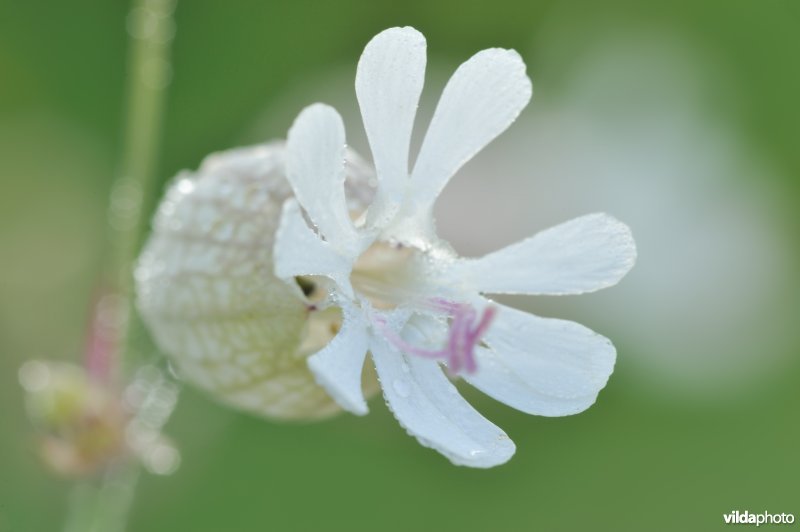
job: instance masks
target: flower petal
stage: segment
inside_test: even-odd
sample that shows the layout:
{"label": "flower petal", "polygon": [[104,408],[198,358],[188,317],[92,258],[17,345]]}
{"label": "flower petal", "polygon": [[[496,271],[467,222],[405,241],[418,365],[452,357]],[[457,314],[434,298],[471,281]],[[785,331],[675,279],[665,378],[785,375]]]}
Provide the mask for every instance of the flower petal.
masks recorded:
{"label": "flower petal", "polygon": [[294,278],[303,275],[319,275],[329,277],[336,282],[344,295],[353,298],[353,290],[349,279],[352,266],[352,261],[338,253],[329,242],[323,241],[307,224],[295,199],[289,199],[284,202],[279,226],[275,236],[275,242],[273,250],[274,272],[276,276],[289,284],[294,286]]}
{"label": "flower petal", "polygon": [[402,426],[423,445],[435,449],[455,464],[481,468],[492,467],[506,462],[514,454],[515,446],[505,433],[478,413],[463,399],[435,361],[405,355],[395,350],[382,339],[373,337],[370,348],[387,403]]}
{"label": "flower petal", "polygon": [[345,134],[342,120],[336,110],[324,104],[313,104],[302,111],[289,130],[287,142],[287,176],[297,199],[326,240],[338,249],[348,249],[357,239],[356,232],[349,215],[346,204],[344,190],[345,170]]}
{"label": "flower petal", "polygon": [[516,51],[495,48],[481,51],[460,66],[449,81],[442,94],[416,161],[411,178],[412,210],[428,214],[437,196],[458,169],[511,124],[530,100],[532,88],[524,63]]}
{"label": "flower petal", "polygon": [[369,225],[382,225],[394,214],[402,199],[408,179],[408,160],[410,140],[419,99],[423,86],[426,61],[426,42],[424,36],[412,27],[388,29],[375,36],[367,45],[359,61],[355,84],[360,108],[379,180],[377,195],[369,211]]}
{"label": "flower petal", "polygon": [[498,400],[527,413],[548,416],[570,415],[584,410],[594,403],[599,392],[605,385],[613,369],[617,351],[608,339],[579,324],[564,320],[543,318],[498,304],[497,318],[483,339],[490,349],[479,349],[477,355],[478,372],[465,376],[466,380],[487,394]]}
{"label": "flower petal", "polygon": [[634,265],[636,258],[636,247],[630,230],[627,225],[606,214],[589,214],[543,231],[529,238],[478,259],[466,259],[455,264],[451,275],[462,279],[470,287],[486,293],[516,293],[561,295],[591,292],[616,284]]}
{"label": "flower petal", "polygon": [[321,350],[308,358],[308,365],[318,384],[324,388],[341,407],[357,415],[365,415],[368,411],[362,390],[361,380],[364,361],[369,344],[366,323],[361,310],[344,301],[341,305],[343,316],[342,326],[337,335]]}

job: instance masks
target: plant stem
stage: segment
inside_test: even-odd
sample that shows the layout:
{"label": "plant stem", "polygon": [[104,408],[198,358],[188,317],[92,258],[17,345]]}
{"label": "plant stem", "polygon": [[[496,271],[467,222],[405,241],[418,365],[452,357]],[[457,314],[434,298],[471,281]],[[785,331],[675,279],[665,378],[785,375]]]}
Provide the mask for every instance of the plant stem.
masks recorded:
{"label": "plant stem", "polygon": [[169,52],[174,30],[172,15],[176,0],[136,0],[127,20],[128,32],[131,36],[125,126],[120,171],[112,189],[109,216],[111,243],[111,255],[112,293],[118,296],[119,305],[118,358],[131,366],[135,366],[135,357],[129,341],[133,313],[132,302],[132,266],[146,222],[142,215],[144,200],[149,196],[155,180],[163,111],[166,97],[166,90],[171,78]]}
{"label": "plant stem", "polygon": [[[136,0],[128,16],[127,27],[130,38],[127,96],[123,148],[119,172],[112,188],[109,211],[110,241],[111,249],[108,267],[110,278],[111,311],[116,333],[115,346],[109,354],[109,366],[119,371],[126,365],[129,370],[137,365],[135,351],[132,347],[130,330],[133,322],[132,267],[145,223],[142,215],[143,199],[148,197],[154,183],[166,90],[171,78],[169,51],[174,31],[173,13],[176,0]],[[71,495],[65,532],[124,532],[141,468],[137,460],[129,457],[123,462],[107,469],[101,481],[76,483]]]}
{"label": "plant stem", "polygon": [[140,466],[131,460],[107,471],[101,483],[82,482],[73,487],[69,504],[69,511],[63,532],[124,532],[129,512],[133,501],[135,489],[140,471]]}

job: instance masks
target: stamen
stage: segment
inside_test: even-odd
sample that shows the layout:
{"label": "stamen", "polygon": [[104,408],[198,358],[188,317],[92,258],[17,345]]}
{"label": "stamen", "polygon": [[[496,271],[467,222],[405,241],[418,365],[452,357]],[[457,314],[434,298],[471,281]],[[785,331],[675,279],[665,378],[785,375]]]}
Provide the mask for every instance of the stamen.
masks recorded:
{"label": "stamen", "polygon": [[406,353],[430,359],[442,359],[446,361],[448,369],[453,375],[463,371],[472,375],[477,369],[475,357],[475,348],[488,329],[496,314],[496,308],[491,306],[485,307],[476,323],[476,309],[468,304],[454,302],[437,298],[429,301],[429,307],[447,313],[451,319],[448,342],[442,349],[434,350],[417,347],[405,341],[393,330],[387,324],[384,318],[378,317],[375,321],[383,334],[394,346]]}

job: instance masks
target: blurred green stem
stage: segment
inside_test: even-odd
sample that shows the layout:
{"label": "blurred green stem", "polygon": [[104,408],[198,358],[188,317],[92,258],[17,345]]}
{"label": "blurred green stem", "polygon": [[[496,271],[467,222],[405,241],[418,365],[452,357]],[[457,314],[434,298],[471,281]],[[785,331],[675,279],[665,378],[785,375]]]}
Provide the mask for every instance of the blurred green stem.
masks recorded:
{"label": "blurred green stem", "polygon": [[128,340],[133,316],[132,299],[132,266],[145,222],[142,213],[144,199],[149,196],[155,177],[163,111],[166,97],[166,89],[171,79],[169,51],[174,31],[173,13],[176,0],[136,0],[127,20],[127,27],[131,40],[128,62],[129,66],[125,126],[120,171],[112,189],[109,214],[111,251],[112,292],[119,296],[119,309],[118,358],[127,365],[135,366],[134,356]]}
{"label": "blurred green stem", "polygon": [[[176,0],[136,0],[128,16],[127,27],[130,38],[128,81],[123,149],[119,174],[113,185],[110,200],[109,217],[111,252],[108,267],[111,278],[110,293],[114,295],[117,338],[111,366],[120,370],[127,366],[129,370],[136,366],[136,357],[130,343],[130,329],[133,322],[132,268],[145,221],[142,215],[143,200],[149,195],[155,178],[163,110],[171,73],[169,50],[174,32],[173,12]],[[124,463],[108,469],[101,482],[82,482],[75,486],[70,500],[65,532],[124,532],[141,467],[132,457]]]}
{"label": "blurred green stem", "polygon": [[63,532],[124,532],[128,516],[133,499],[140,468],[134,461],[130,460],[105,473],[105,477],[101,483],[91,482],[81,482],[73,488],[69,505],[69,511]]}

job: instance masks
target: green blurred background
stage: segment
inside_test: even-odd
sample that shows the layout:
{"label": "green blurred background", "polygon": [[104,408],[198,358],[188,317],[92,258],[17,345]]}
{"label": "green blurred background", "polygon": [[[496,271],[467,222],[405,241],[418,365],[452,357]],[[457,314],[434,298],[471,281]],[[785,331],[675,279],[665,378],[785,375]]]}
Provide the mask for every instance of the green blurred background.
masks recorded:
{"label": "green blurred background", "polygon": [[[550,224],[590,210],[609,210],[631,224],[639,244],[641,273],[601,295],[530,306],[543,313],[575,318],[611,337],[619,349],[618,367],[596,405],[580,416],[552,419],[529,417],[463,388],[471,403],[513,437],[519,450],[509,464],[486,472],[459,468],[407,437],[378,399],[365,419],[347,415],[312,425],[271,423],[226,409],[187,386],[166,431],[182,449],[182,467],[171,477],[144,476],[131,512],[130,531],[371,530],[709,530],[723,527],[722,514],[735,510],[800,513],[800,342],[798,338],[798,180],[800,173],[800,4],[789,0],[652,3],[520,1],[293,2],[185,0],[179,6],[159,177],[162,185],[181,168],[195,168],[207,153],[283,134],[304,104],[321,99],[343,106],[355,147],[363,147],[361,127],[346,110],[356,105],[350,86],[359,54],[371,36],[390,25],[414,25],[428,37],[431,68],[426,95],[433,103],[449,71],[476,51],[493,45],[519,49],[534,81],[534,101],[519,123],[464,171],[463,184],[446,191],[468,203],[473,174],[502,183],[507,169],[512,183],[485,211],[490,235],[480,239],[451,221],[463,203],[444,204],[441,229],[466,252],[485,252]],[[57,531],[66,511],[70,482],[50,476],[38,460],[17,381],[17,368],[28,358],[79,359],[87,314],[104,247],[106,201],[120,155],[126,68],[126,2],[14,2],[0,1],[0,289],[0,531]],[[630,181],[596,179],[588,185],[568,179],[584,171],[548,162],[566,176],[545,175],[528,151],[552,135],[536,126],[556,116],[581,116],[576,131],[589,121],[596,134],[578,142],[570,131],[558,138],[605,153],[602,136],[618,138],[633,160],[640,156],[641,116],[650,124],[684,113],[688,118],[676,130],[683,143],[658,160],[660,141],[635,171],[663,179],[651,194],[668,187],[675,199],[668,214],[648,217]],[[494,216],[521,186],[512,179],[534,176],[540,192],[519,197],[543,217],[515,218],[507,228]],[[677,249],[649,227],[674,227],[698,239],[696,251]],[[663,168],[690,164],[709,150],[717,155],[696,169],[697,179],[674,178]],[[639,61],[585,75],[609,57],[633,51]],[[720,227],[700,232],[692,216],[702,212]],[[659,294],[667,288],[672,302],[668,313]],[[573,161],[581,154],[565,149],[562,158]],[[676,264],[665,251],[684,254]],[[557,179],[573,185],[550,189]],[[594,199],[575,203],[571,195]]]}

